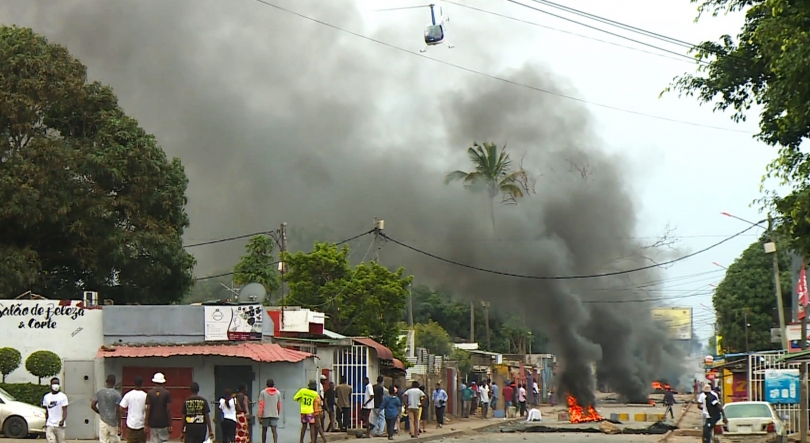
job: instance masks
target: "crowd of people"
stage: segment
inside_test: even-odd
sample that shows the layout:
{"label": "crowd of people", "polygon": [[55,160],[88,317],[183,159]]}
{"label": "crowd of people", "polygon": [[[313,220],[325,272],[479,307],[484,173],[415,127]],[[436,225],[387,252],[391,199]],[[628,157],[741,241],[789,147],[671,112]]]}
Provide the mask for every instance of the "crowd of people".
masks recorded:
{"label": "crowd of people", "polygon": [[[172,394],[165,386],[165,375],[158,372],[151,379],[153,388],[145,390],[143,377],[134,377],[132,389],[124,394],[116,387],[116,376],[107,375],[106,386],[94,394],[90,407],[99,417],[99,439],[101,443],[117,443],[124,434],[128,443],[168,443],[173,430],[173,419],[177,418],[182,423],[181,440],[186,443],[204,443],[213,439],[214,431],[211,417],[212,405],[199,394],[200,386],[193,381],[188,388],[191,395],[183,400],[180,417],[172,417]],[[391,440],[403,427],[413,439],[426,432],[429,410],[434,409],[437,428],[443,428],[445,421],[445,412],[449,398],[447,391],[438,382],[431,391],[415,380],[404,392],[396,385],[384,386],[384,378],[380,375],[374,384],[364,377],[359,422],[365,436],[386,436]],[[319,382],[313,380],[296,392],[293,399],[300,407],[300,443],[304,443],[308,431],[311,443],[316,443],[319,436],[326,443],[326,432],[345,432],[352,427],[353,388],[342,376],[337,386],[321,374]],[[239,386],[235,391],[226,388],[215,404],[221,411],[219,426],[223,443],[251,443],[250,425],[255,417],[261,425],[261,443],[267,443],[269,433],[274,443],[278,443],[278,426],[282,411],[282,395],[270,378],[257,397],[257,409],[254,417],[246,385]],[[527,392],[525,385],[507,382],[502,390],[494,381],[487,380],[480,383],[460,384],[462,402],[461,415],[465,417],[475,416],[480,409],[481,418],[486,418],[502,404],[504,411],[514,406],[522,416],[526,414]],[[67,396],[60,389],[60,380],[54,377],[51,381],[51,392],[44,396],[42,404],[46,411],[46,437],[49,443],[65,443],[65,426],[69,403]],[[537,399],[536,382],[533,388]]]}

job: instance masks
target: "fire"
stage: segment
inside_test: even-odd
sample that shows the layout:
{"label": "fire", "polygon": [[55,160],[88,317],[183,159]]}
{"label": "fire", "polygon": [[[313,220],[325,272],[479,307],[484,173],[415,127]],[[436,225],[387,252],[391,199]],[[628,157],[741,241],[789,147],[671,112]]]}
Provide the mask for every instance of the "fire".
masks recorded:
{"label": "fire", "polygon": [[662,390],[664,389],[663,385],[659,382],[658,381],[654,381],[651,383],[653,391],[654,390]]}
{"label": "fire", "polygon": [[591,404],[588,406],[587,410],[578,404],[577,400],[572,396],[568,394],[567,398],[569,418],[571,423],[579,423],[599,421],[605,420],[598,413]]}

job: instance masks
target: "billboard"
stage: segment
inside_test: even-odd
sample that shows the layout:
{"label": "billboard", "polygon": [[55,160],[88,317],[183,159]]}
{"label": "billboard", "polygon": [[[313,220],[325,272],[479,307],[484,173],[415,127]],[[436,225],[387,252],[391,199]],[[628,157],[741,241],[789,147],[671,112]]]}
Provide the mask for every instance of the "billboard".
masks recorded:
{"label": "billboard", "polygon": [[262,322],[264,314],[263,306],[259,304],[252,305],[230,305],[204,306],[205,323],[204,336],[204,341],[235,341],[262,340]]}
{"label": "billboard", "polygon": [[667,338],[674,340],[692,340],[692,307],[681,307],[679,308],[655,308],[651,310],[652,314],[654,320],[662,322],[666,324]]}
{"label": "billboard", "polygon": [[[801,352],[801,325],[793,323],[786,326],[786,332],[788,344],[788,352]],[[810,339],[810,328],[809,327],[808,338]],[[809,339],[807,344],[810,345],[810,341]],[[810,349],[810,346],[807,348]]]}

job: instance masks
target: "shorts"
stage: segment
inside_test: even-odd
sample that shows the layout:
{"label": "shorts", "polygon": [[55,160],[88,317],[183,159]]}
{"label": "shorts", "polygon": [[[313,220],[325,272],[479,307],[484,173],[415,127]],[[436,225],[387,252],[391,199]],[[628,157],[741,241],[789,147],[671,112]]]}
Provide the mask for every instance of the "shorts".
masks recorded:
{"label": "shorts", "polygon": [[315,423],[315,418],[314,414],[301,414],[301,423],[304,424],[311,424]]}
{"label": "shorts", "polygon": [[143,428],[139,429],[132,429],[128,427],[126,429],[126,439],[127,443],[146,443],[147,439],[145,430]]}
{"label": "shorts", "polygon": [[361,411],[361,420],[363,424],[369,425],[370,423],[370,415],[372,410],[363,408]]}
{"label": "shorts", "polygon": [[261,418],[260,423],[261,421],[261,426],[266,428],[269,427],[276,427],[278,426],[279,418],[275,417],[263,417],[265,418]]}

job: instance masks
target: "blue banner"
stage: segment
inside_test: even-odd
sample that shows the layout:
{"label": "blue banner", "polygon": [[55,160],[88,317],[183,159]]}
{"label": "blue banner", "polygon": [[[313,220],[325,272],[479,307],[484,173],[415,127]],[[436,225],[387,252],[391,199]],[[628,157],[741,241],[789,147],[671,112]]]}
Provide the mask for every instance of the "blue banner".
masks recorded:
{"label": "blue banner", "polygon": [[765,401],[777,404],[799,404],[799,398],[800,375],[798,369],[765,369],[765,381],[764,385],[765,395]]}

